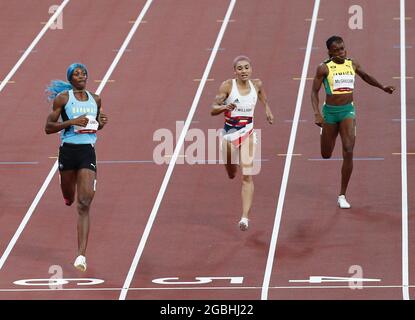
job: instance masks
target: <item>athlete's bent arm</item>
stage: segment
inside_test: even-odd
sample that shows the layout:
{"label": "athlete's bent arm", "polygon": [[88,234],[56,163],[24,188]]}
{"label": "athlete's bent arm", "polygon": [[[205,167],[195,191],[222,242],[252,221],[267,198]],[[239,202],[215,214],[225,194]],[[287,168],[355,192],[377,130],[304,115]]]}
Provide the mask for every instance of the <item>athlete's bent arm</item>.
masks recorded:
{"label": "athlete's bent arm", "polygon": [[76,125],[84,127],[86,126],[89,120],[83,115],[77,118],[61,122],[57,122],[60,116],[62,111],[68,100],[68,95],[60,94],[54,99],[53,106],[53,111],[48,115],[45,127],[46,134],[50,134],[58,132],[71,126]]}
{"label": "athlete's bent arm", "polygon": [[108,118],[106,114],[102,113],[101,100],[100,96],[93,94],[93,96],[96,102],[98,108],[97,117],[96,119],[98,122],[99,123],[98,130],[100,130],[107,124],[108,120]]}
{"label": "athlete's bent arm", "polygon": [[328,74],[327,66],[324,64],[320,64],[317,69],[313,82],[311,94],[311,101],[314,113],[315,119],[315,124],[321,127],[324,121],[319,108],[319,92],[324,79]]}
{"label": "athlete's bent arm", "polygon": [[231,88],[230,90],[231,85],[231,81],[227,80],[222,83],[219,89],[219,93],[216,95],[214,103],[212,106],[211,115],[214,116],[226,111],[231,111],[236,108],[236,105],[232,103],[225,105],[225,101],[229,95]]}
{"label": "athlete's bent arm", "polygon": [[263,84],[261,80],[258,79],[254,81],[258,89],[258,97],[261,102],[265,105],[265,109],[267,120],[270,124],[272,124],[274,119],[274,117],[268,104],[267,97],[265,91],[263,87]]}
{"label": "athlete's bent arm", "polygon": [[381,84],[372,76],[366,73],[362,68],[359,63],[355,60],[353,60],[353,64],[355,68],[355,72],[367,83],[373,86],[377,87],[390,94],[394,93],[395,87],[391,86],[385,86]]}

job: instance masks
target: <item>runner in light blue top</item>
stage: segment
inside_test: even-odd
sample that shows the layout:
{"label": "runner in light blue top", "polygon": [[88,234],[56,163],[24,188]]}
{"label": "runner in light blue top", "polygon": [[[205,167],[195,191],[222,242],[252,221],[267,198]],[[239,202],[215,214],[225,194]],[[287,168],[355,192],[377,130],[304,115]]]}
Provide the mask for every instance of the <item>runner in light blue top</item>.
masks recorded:
{"label": "runner in light blue top", "polygon": [[101,112],[101,100],[99,96],[86,91],[86,85],[88,74],[86,67],[79,63],[74,63],[67,68],[67,82],[59,80],[53,80],[47,90],[49,94],[49,101],[53,101],[53,111],[48,115],[44,131],[48,134],[61,132],[61,144],[58,158],[61,188],[65,203],[69,207],[75,200],[75,192],[77,196],[77,202],[78,222],[77,226],[78,238],[78,254],[73,266],[82,271],[86,271],[87,266],[85,255],[88,240],[89,228],[89,212],[96,188],[96,156],[95,152],[96,132],[104,127],[107,122],[108,117]]}
{"label": "runner in light blue top", "polygon": [[[84,101],[81,101],[76,98],[72,89],[68,91],[68,95],[69,99],[61,113],[62,119],[64,121],[77,118],[81,116],[85,115],[90,118],[89,122],[92,120],[97,118],[98,108],[97,103],[91,93],[85,90],[86,95],[87,93],[88,100]],[[95,144],[97,136],[93,129],[88,129],[91,131],[80,133],[75,132],[76,126],[71,126],[61,131],[61,139],[62,143],[66,142],[76,144]],[[96,125],[98,129],[98,122],[94,121],[95,125]]]}

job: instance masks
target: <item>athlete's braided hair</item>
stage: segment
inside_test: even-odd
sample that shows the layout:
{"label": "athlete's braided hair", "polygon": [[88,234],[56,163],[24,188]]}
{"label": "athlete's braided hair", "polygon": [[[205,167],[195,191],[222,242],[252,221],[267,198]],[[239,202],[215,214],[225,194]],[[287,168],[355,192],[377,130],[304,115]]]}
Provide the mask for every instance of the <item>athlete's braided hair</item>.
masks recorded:
{"label": "athlete's braided hair", "polygon": [[52,80],[45,91],[48,95],[48,99],[49,101],[53,101],[56,96],[60,93],[67,90],[71,90],[72,86],[70,82],[72,78],[73,73],[76,68],[80,68],[85,71],[88,76],[88,72],[87,69],[85,65],[81,63],[73,63],[68,67],[67,72],[67,79],[69,82],[64,81],[60,80]]}

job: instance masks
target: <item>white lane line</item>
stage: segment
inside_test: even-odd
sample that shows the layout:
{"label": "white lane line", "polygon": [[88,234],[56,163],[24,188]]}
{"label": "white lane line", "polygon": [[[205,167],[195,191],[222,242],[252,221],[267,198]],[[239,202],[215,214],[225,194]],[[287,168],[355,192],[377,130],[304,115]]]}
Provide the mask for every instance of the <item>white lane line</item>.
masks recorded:
{"label": "white lane line", "polygon": [[108,81],[113,71],[124,53],[129,43],[136,31],[153,1],[154,0],[147,0],[147,1],[136,20],[118,52],[106,74],[105,75],[96,91],[96,94],[100,94],[103,89]]}
{"label": "white lane line", "polygon": [[6,249],[0,259],[0,270],[1,270],[10,253],[17,241],[20,235],[23,231],[38,203],[48,186],[53,177],[55,172],[57,169],[58,165],[57,161],[56,161],[40,189],[37,194],[35,198],[24,217],[15,233],[9,243]]}
{"label": "white lane line", "polygon": [[25,51],[21,57],[17,62],[15,65],[7,75],[2,81],[0,85],[0,93],[6,85],[27,57],[32,51],[33,49],[43,36],[52,24],[57,18],[60,15],[64,8],[70,0],[64,0],[60,6],[58,7],[56,11],[51,17],[30,45]]}
{"label": "white lane line", "polygon": [[181,149],[183,145],[185,137],[189,128],[198,104],[206,82],[220,45],[234,7],[237,0],[231,0],[223,22],[203,75],[199,84],[198,88],[179,138],[175,149],[156,199],[140,241],[132,263],[124,283],[123,288],[119,297],[120,300],[124,300],[126,297],[136,269],[139,262],[156,216],[168,184]]}
{"label": "white lane line", "polygon": [[409,277],[408,230],[408,209],[407,186],[407,155],[406,118],[406,59],[405,42],[406,44],[405,35],[405,0],[400,0],[400,44],[401,48],[400,52],[401,72],[400,70],[401,82],[401,157],[401,167],[402,199],[402,282],[403,300],[409,300]]}
{"label": "white lane line", "polygon": [[268,290],[270,282],[273,264],[276,252],[276,247],[279,230],[284,202],[287,185],[294,147],[299,119],[306,81],[314,35],[316,27],[318,13],[320,4],[320,0],[315,0],[313,12],[307,44],[307,48],[305,56],[300,85],[299,87],[293,123],[288,148],[286,154],[287,154],[283,174],[277,206],[276,213],[267,261],[261,293],[261,299],[265,301],[268,297]]}
{"label": "white lane line", "polygon": [[[58,161],[56,160],[53,166],[43,184],[32,203],[15,233],[8,245],[5,251],[0,259],[0,271],[4,264],[10,253],[24,229],[26,225],[31,217],[37,205],[42,197],[54,175],[57,170],[58,166]],[[125,49],[130,41],[140,22],[144,15],[147,11],[153,0],[148,0],[142,10],[140,14],[125,40],[120,50],[115,57],[113,62],[105,74],[104,79],[100,84],[95,94],[100,94],[108,80],[115,67],[119,61]]]}

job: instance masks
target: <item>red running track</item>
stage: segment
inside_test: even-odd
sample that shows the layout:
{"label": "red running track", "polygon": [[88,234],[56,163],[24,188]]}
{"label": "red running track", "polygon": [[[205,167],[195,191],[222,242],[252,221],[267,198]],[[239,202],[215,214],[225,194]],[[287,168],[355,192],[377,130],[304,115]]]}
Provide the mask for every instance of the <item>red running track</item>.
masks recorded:
{"label": "red running track", "polygon": [[[209,107],[222,80],[232,77],[232,59],[243,52],[252,58],[255,76],[263,80],[276,120],[273,126],[268,125],[260,104],[256,114],[256,126],[262,132],[261,171],[255,178],[255,196],[250,230],[242,234],[237,228],[240,212],[240,180],[228,181],[223,165],[176,164],[136,269],[130,267],[168,167],[152,163],[156,129],[165,128],[175,133],[176,122],[186,119],[201,78],[230,2],[217,0],[204,2],[166,0],[153,2],[102,93],[104,110],[111,116],[109,126],[100,133],[97,148],[99,165],[98,190],[92,208],[92,225],[88,250],[88,272],[79,274],[72,266],[76,251],[76,209],[63,206],[56,173],[34,213],[0,271],[0,299],[118,299],[129,270],[134,273],[126,299],[260,299],[285,161],[294,113],[302,67],[314,3],[296,0],[282,5],[271,0],[261,0],[260,4],[244,0],[237,1],[199,102],[190,128],[204,131],[221,127],[223,118],[210,116]],[[308,74],[312,78],[316,67],[326,56],[325,41],[333,32],[344,36],[350,54],[382,82],[396,85],[398,89],[392,97],[358,81],[355,99],[359,116],[355,157],[384,159],[356,161],[348,195],[354,207],[346,212],[335,208],[341,161],[313,161],[319,158],[319,130],[314,124],[309,99],[311,81],[307,81],[296,139],[292,161],[275,253],[267,295],[267,299],[402,299],[402,230],[400,156],[400,121],[399,80],[392,78],[400,75],[399,46],[399,4],[381,0],[374,8],[370,1],[360,1],[364,11],[364,29],[352,31],[347,26],[349,5],[322,0],[320,7]],[[63,77],[67,64],[80,59],[88,66],[90,74],[89,90],[95,91],[114,57],[144,4],[144,1],[105,1],[97,12],[93,1],[71,2],[64,9],[64,30],[48,31],[14,77],[15,83],[6,86],[0,97],[2,104],[15,106],[4,110],[0,139],[3,161],[35,161],[29,165],[1,165],[0,212],[0,246],[2,255],[55,160],[59,136],[44,136],[43,127],[49,107],[44,100],[43,89],[50,79]],[[50,266],[62,267],[62,278],[89,278],[105,280],[102,284],[79,287],[74,280],[63,286],[64,290],[52,290],[47,287],[14,285],[15,280],[50,278]],[[313,276],[351,277],[350,266],[360,266],[365,278],[382,279],[379,283],[363,282],[364,289],[350,289],[347,283],[294,283],[289,280],[303,280]],[[194,282],[196,277],[243,277],[243,282],[235,284],[226,279],[218,279],[206,284],[157,284],[152,280],[176,276],[182,282]],[[47,19],[47,15],[38,11],[31,18],[31,34],[16,46],[27,45],[41,28],[38,16]],[[409,179],[409,232],[413,223],[413,179]],[[6,74],[19,55],[5,53],[8,67],[0,66]],[[408,119],[413,119],[413,92],[407,92]],[[407,44],[413,46],[413,21],[407,20]],[[413,57],[408,54],[407,74],[415,74]],[[17,115],[23,131],[15,132],[16,125],[6,120]],[[408,178],[413,172],[413,156],[408,156]],[[408,152],[413,152],[413,135],[408,135]],[[413,4],[407,4],[407,16],[414,12]],[[380,30],[383,36],[377,39],[370,35]],[[408,133],[415,122],[408,121]],[[15,141],[10,141],[10,132],[14,132]],[[415,275],[410,270],[409,283]],[[341,155],[337,145],[335,157]],[[410,231],[409,244],[414,242]]]}

